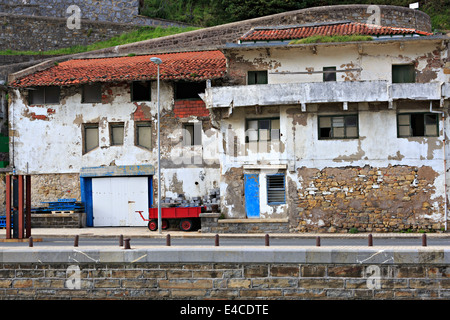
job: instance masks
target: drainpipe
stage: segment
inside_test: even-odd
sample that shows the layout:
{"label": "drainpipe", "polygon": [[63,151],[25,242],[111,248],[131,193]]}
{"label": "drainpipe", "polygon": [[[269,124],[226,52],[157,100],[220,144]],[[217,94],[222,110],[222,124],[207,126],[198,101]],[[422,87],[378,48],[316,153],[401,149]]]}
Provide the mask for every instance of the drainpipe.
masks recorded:
{"label": "drainpipe", "polygon": [[[444,208],[445,222],[444,220],[445,231],[447,231],[447,221],[448,217],[447,208],[447,178],[446,151],[446,135],[445,116],[445,112],[443,111],[433,111],[432,108],[432,101],[430,101],[430,112],[433,113],[439,113],[442,115],[443,129],[443,151],[444,173]],[[441,95],[441,99],[443,98],[442,93],[442,89],[443,83],[440,84]]]}

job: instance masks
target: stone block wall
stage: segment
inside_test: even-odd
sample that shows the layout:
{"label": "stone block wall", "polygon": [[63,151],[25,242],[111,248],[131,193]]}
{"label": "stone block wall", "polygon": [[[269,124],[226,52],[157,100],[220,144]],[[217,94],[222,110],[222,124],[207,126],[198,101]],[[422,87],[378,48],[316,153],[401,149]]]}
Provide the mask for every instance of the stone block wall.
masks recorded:
{"label": "stone block wall", "polygon": [[79,228],[86,227],[86,214],[79,212],[75,212],[73,213],[40,213],[31,215],[31,227],[34,228]]}
{"label": "stone block wall", "polygon": [[22,51],[45,51],[63,48],[68,48],[77,45],[88,45],[95,42],[107,40],[113,37],[137,28],[136,26],[129,24],[108,23],[92,21],[82,21],[80,25],[80,29],[69,29],[65,18],[36,17],[30,16],[8,15],[0,12],[0,28],[2,35],[0,42],[4,49],[8,49]]}
{"label": "stone block wall", "polygon": [[[448,265],[401,265],[403,264],[373,266],[361,264],[313,264],[253,263],[247,264],[237,263],[190,263],[186,264],[170,263],[88,263],[84,264],[62,263],[55,264],[45,263],[10,263],[0,264],[0,299],[85,299],[89,300],[106,299],[127,300],[131,299],[162,300],[182,299],[199,300],[209,299],[238,300],[252,300],[256,299],[283,300],[287,299],[306,300],[434,300],[446,300],[450,298],[450,270]],[[73,282],[73,270],[79,271],[79,284]],[[378,274],[374,278],[374,268]]]}
{"label": "stone block wall", "polygon": [[57,0],[46,0],[44,6],[41,0],[26,0],[22,1],[8,0],[2,0],[0,3],[0,12],[6,13],[10,15],[35,16],[44,17],[57,17],[61,18],[68,17],[74,12],[69,10],[69,14],[67,11],[70,6],[75,5],[79,8],[80,12],[81,18],[86,20],[119,23],[129,23],[137,25],[183,25],[180,23],[156,19],[152,19],[144,16],[140,16],[140,0]]}

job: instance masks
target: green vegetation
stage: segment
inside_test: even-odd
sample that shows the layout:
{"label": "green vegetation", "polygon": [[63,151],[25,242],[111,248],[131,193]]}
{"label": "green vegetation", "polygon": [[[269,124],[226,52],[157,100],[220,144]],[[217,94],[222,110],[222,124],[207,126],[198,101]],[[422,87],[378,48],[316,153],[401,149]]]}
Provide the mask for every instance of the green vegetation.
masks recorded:
{"label": "green vegetation", "polygon": [[[16,51],[8,50],[0,51],[0,55],[59,55],[80,53],[90,51],[171,35],[194,30],[202,27],[206,27],[269,15],[288,11],[320,6],[347,4],[384,4],[408,7],[412,0],[348,0],[344,1],[330,0],[255,0],[249,1],[231,0],[144,0],[144,6],[141,10],[141,14],[150,17],[178,21],[197,26],[188,28],[174,27],[163,28],[159,27],[145,27],[110,39],[85,46],[78,46],[42,52],[36,51]],[[434,31],[450,30],[450,0],[425,0],[420,3],[420,10],[430,15]],[[368,41],[371,39],[357,38],[347,39],[338,37],[322,38],[318,39],[313,37],[302,40],[298,43],[358,41]],[[92,36],[90,29],[87,36]]]}
{"label": "green vegetation", "polygon": [[296,40],[291,41],[289,44],[302,44],[315,43],[336,42],[341,42],[362,41],[370,41],[373,39],[371,36],[355,35],[342,35],[330,36],[326,36],[316,35],[318,36],[313,36],[302,39]]}
{"label": "green vegetation", "polygon": [[[250,1],[232,0],[145,0],[143,9],[140,13],[155,18],[159,18],[179,21],[204,27],[259,17],[294,10],[320,6],[324,6],[350,4],[367,4],[390,5],[408,7],[414,0],[347,0],[343,1],[331,0],[254,0]],[[424,0],[420,2],[420,10],[430,15],[432,23],[433,29],[438,30],[450,30],[450,0]]]}
{"label": "green vegetation", "polygon": [[55,50],[43,51],[18,51],[8,50],[0,51],[0,55],[58,55],[73,54],[96,50],[145,40],[162,37],[189,31],[197,30],[199,28],[193,27],[182,28],[180,27],[170,27],[166,28],[156,27],[142,27],[140,29],[114,37],[108,40],[95,43],[85,46],[79,45]]}

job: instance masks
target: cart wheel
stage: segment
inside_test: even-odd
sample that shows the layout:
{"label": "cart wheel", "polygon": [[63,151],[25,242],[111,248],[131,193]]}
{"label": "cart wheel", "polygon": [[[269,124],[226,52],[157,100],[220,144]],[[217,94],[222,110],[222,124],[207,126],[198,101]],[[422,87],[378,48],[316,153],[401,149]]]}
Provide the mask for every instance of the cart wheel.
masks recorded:
{"label": "cart wheel", "polygon": [[162,219],[162,229],[165,230],[169,228],[169,221],[166,219]]}
{"label": "cart wheel", "polygon": [[188,231],[192,230],[193,226],[192,220],[190,219],[182,219],[180,223],[180,229],[184,231]]}
{"label": "cart wheel", "polygon": [[152,219],[148,224],[148,227],[150,231],[156,231],[158,227],[158,225],[157,220]]}

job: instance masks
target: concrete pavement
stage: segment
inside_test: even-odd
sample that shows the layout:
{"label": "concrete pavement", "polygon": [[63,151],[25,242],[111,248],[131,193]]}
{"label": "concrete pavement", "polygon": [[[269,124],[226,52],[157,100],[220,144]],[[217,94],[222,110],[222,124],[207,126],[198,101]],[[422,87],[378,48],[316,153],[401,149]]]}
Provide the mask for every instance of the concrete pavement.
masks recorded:
{"label": "concrete pavement", "polygon": [[[149,231],[147,227],[88,227],[84,228],[33,228],[31,232],[32,238],[67,237],[74,237],[77,235],[80,237],[99,237],[112,238],[121,236],[133,238],[158,237],[166,237],[168,233],[172,237],[214,237],[216,233],[204,233],[197,231],[186,232],[174,229],[163,230],[161,233],[157,231]],[[347,233],[269,233],[270,237],[297,238],[315,238],[319,236],[322,238],[367,238],[370,233],[357,233],[353,234]],[[372,238],[402,238],[409,237],[418,238],[422,237],[423,233],[372,233]],[[221,233],[219,237],[264,237],[265,233]],[[426,233],[427,237],[432,237],[447,238],[450,240],[450,232],[443,232],[441,233]],[[0,239],[6,237],[6,229],[0,229]]]}

